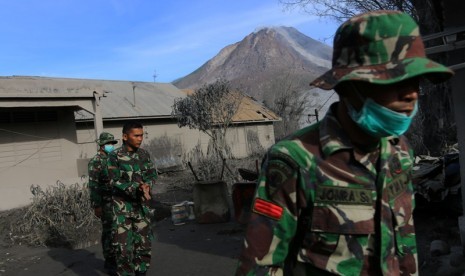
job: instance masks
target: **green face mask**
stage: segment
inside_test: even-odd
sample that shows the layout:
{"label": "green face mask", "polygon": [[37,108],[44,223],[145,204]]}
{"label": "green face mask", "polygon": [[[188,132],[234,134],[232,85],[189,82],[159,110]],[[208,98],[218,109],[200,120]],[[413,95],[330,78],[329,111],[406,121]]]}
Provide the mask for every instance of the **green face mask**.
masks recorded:
{"label": "green face mask", "polygon": [[346,101],[346,105],[348,109],[348,114],[357,125],[370,135],[378,138],[392,136],[400,136],[408,130],[413,118],[417,112],[418,105],[416,101],[415,106],[410,116],[392,110],[381,105],[380,105],[370,98],[368,98],[364,101],[364,105],[358,113],[353,106]]}
{"label": "green face mask", "polygon": [[114,146],[111,144],[108,144],[104,145],[104,150],[107,154],[113,151],[114,150]]}

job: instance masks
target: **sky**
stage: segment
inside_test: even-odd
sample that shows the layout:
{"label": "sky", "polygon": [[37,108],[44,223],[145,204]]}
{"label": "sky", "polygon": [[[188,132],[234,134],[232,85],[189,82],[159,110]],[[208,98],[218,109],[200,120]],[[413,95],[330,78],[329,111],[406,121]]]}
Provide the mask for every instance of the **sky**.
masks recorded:
{"label": "sky", "polygon": [[287,9],[277,0],[203,0],[199,1],[171,0],[165,1],[155,0],[0,0],[0,36],[0,76],[10,76],[14,75],[113,80],[171,82],[191,73],[219,53],[222,48],[240,41],[249,34],[264,27],[289,26],[312,38],[332,46],[333,35],[339,24],[335,22],[310,15],[297,8],[291,10]]}

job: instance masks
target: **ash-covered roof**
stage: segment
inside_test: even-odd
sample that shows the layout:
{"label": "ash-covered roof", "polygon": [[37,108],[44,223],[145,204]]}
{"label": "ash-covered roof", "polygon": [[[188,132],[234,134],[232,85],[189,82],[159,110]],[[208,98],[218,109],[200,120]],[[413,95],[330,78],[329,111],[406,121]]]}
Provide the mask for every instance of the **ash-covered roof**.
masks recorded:
{"label": "ash-covered roof", "polygon": [[[134,118],[170,118],[175,98],[182,98],[194,91],[182,91],[170,83],[163,83],[128,81],[60,78],[19,76],[0,77],[0,97],[43,98],[91,97],[95,90],[100,96],[100,103],[103,120],[112,120]],[[239,110],[233,119],[234,122],[275,121],[281,119],[276,114],[248,96],[244,96],[240,105]],[[91,120],[94,116],[84,111],[80,111],[76,113],[76,120]]]}
{"label": "ash-covered roof", "polygon": [[0,98],[66,98],[89,97],[93,97],[93,92],[96,91],[96,87],[87,83],[83,80],[36,77],[20,76],[6,76],[4,77],[0,77]]}
{"label": "ash-covered roof", "polygon": [[[60,78],[41,77],[13,76],[11,77],[0,77],[0,97],[43,98],[92,97],[95,90],[100,96],[101,110],[103,119],[136,118],[149,117],[165,117],[170,116],[173,103],[175,98],[186,97],[184,93],[173,85],[169,83],[159,83],[128,81]],[[76,119],[93,119],[92,114],[82,111],[76,114]]]}
{"label": "ash-covered roof", "polygon": [[175,98],[185,97],[184,93],[173,85],[169,83],[135,82],[127,81],[105,81],[98,81],[105,96],[101,99],[103,119],[110,119],[144,117],[170,117]]}

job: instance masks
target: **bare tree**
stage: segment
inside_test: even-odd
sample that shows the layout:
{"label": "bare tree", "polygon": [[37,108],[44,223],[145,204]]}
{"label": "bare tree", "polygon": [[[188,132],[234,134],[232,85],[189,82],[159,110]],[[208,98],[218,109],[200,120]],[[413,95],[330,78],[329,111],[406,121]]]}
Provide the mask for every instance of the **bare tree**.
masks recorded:
{"label": "bare tree", "polygon": [[298,76],[293,70],[284,73],[279,77],[274,78],[269,84],[268,92],[270,96],[265,100],[265,104],[278,115],[283,119],[279,122],[275,123],[275,136],[277,140],[281,139],[300,128],[299,121],[309,107],[310,103],[309,98],[311,94],[301,90],[301,81]]}
{"label": "bare tree", "polygon": [[310,14],[320,17],[325,17],[340,22],[344,21],[357,14],[377,10],[397,10],[405,12],[411,15],[419,23],[420,30],[423,35],[437,32],[442,30],[443,14],[442,5],[440,0],[278,0],[285,8],[290,9],[299,8]]}
{"label": "bare tree", "polygon": [[311,14],[321,17],[327,17],[335,20],[338,22],[342,22],[355,15],[361,13],[376,10],[398,10],[403,11],[411,15],[416,19],[418,18],[413,2],[416,0],[280,0],[284,7],[290,9],[298,7]]}
{"label": "bare tree", "polygon": [[172,110],[172,115],[177,118],[178,127],[188,127],[192,129],[198,129],[210,137],[216,152],[222,159],[229,157],[230,151],[225,139],[227,131],[233,122],[233,117],[237,112],[243,97],[243,94],[231,88],[229,81],[223,79],[219,79],[211,84],[205,84],[191,95],[184,98],[176,98]]}

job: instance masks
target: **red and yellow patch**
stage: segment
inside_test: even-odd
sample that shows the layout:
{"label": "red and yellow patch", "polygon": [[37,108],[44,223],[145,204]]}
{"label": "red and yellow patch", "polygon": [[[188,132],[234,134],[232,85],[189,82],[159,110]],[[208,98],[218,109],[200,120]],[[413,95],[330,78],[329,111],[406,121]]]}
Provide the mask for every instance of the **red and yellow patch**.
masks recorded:
{"label": "red and yellow patch", "polygon": [[254,212],[268,217],[273,219],[278,220],[280,219],[283,213],[283,207],[280,206],[276,204],[259,198],[256,198],[253,205],[253,210]]}

